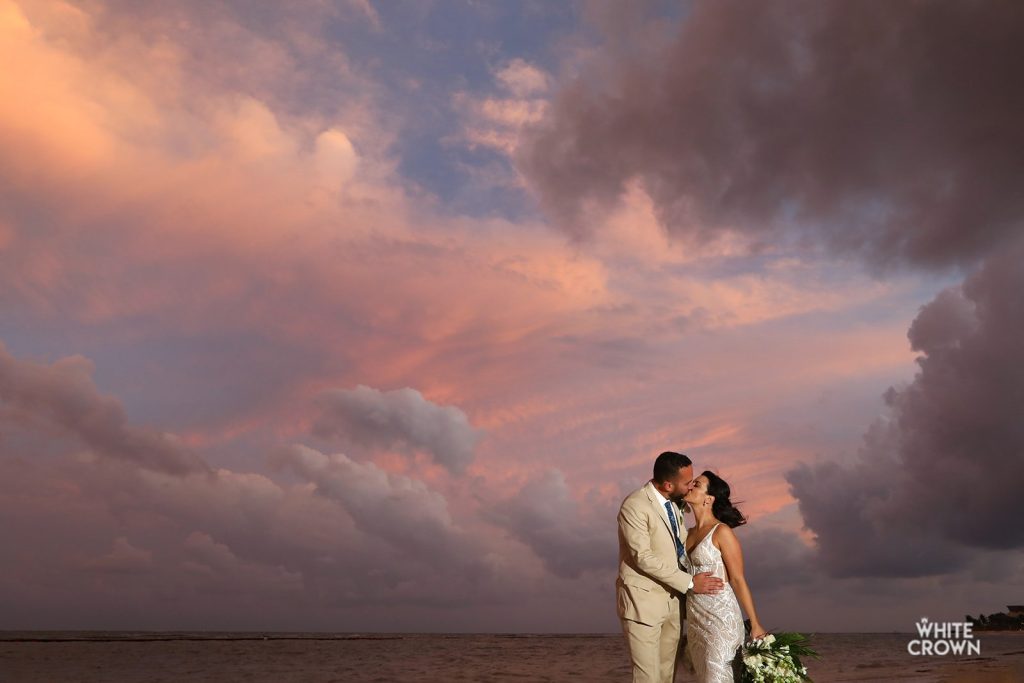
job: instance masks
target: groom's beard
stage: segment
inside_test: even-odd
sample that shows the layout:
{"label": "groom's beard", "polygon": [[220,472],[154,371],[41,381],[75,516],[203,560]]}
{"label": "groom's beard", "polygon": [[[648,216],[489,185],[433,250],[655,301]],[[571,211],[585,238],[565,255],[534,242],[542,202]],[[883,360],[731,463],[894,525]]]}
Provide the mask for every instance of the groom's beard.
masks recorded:
{"label": "groom's beard", "polygon": [[685,492],[681,493],[675,492],[669,496],[669,500],[671,500],[676,506],[680,508],[684,511],[688,511],[688,504],[684,500],[686,494]]}

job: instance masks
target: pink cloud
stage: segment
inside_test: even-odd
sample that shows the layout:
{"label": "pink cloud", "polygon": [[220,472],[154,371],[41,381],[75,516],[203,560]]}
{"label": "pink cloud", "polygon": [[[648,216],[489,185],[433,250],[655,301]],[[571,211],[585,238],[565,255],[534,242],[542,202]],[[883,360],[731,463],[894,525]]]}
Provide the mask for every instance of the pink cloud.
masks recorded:
{"label": "pink cloud", "polygon": [[122,408],[116,400],[99,394],[90,377],[93,365],[81,357],[64,358],[48,367],[16,359],[0,343],[0,398],[14,421],[24,421],[76,437],[89,447],[94,457],[108,457],[131,462],[143,468],[179,475],[206,471],[206,466],[198,456],[180,445],[170,436],[157,431],[128,425]]}
{"label": "pink cloud", "polygon": [[[20,556],[13,581],[32,583],[32,599],[61,595],[56,579],[91,567],[90,581],[104,583],[101,569],[134,568],[132,596],[183,603],[203,614],[201,595],[269,592],[282,619],[289,600],[332,624],[324,599],[351,615],[369,604],[456,606],[467,601],[477,608],[554,596],[582,596],[604,580],[600,560],[611,516],[623,493],[646,480],[652,456],[670,446],[688,450],[744,492],[755,515],[771,516],[793,505],[780,470],[816,445],[816,434],[793,436],[772,423],[791,416],[785,403],[870,376],[901,377],[912,367],[902,318],[858,323],[855,312],[896,299],[904,306],[916,281],[881,284],[837,265],[800,262],[727,238],[709,243],[671,239],[658,227],[651,199],[638,191],[594,225],[602,240],[577,245],[538,222],[453,216],[437,199],[408,190],[393,150],[400,132],[371,79],[300,23],[270,37],[188,7],[147,14],[7,2],[0,6],[0,58],[24,68],[0,73],[0,193],[0,301],[29,328],[71,330],[53,338],[72,348],[54,361],[0,349],[0,408],[16,434],[0,447],[2,507],[28,521],[0,538],[29,542],[39,557]],[[533,64],[511,62],[494,73],[500,96],[466,95],[466,130],[501,150],[517,144],[518,127],[542,112],[549,76]],[[318,396],[361,385],[384,397],[415,391],[415,409],[363,401],[334,427],[316,431]],[[310,60],[332,75],[328,103],[302,108],[297,88],[312,81]],[[463,595],[433,549],[458,546]],[[583,530],[580,561],[550,551],[576,528]],[[156,416],[134,421],[129,397],[160,396]],[[445,439],[416,421],[440,413],[455,436]],[[527,533],[536,513],[552,525],[547,534]],[[109,354],[104,362],[84,357],[89,342]],[[388,433],[365,428],[382,409]],[[118,388],[100,391],[100,375]],[[264,460],[278,452],[277,471]]]}

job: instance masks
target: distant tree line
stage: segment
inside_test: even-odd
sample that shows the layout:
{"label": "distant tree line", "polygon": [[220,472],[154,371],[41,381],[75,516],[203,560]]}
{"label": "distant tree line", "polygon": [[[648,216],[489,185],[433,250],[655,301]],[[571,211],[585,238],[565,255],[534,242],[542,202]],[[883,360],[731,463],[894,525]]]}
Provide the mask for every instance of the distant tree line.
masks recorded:
{"label": "distant tree line", "polygon": [[1007,631],[1024,631],[1024,615],[1019,607],[1015,608],[1011,608],[1011,613],[1001,612],[988,615],[981,614],[976,618],[969,615],[965,616],[965,621],[972,624],[974,630]]}

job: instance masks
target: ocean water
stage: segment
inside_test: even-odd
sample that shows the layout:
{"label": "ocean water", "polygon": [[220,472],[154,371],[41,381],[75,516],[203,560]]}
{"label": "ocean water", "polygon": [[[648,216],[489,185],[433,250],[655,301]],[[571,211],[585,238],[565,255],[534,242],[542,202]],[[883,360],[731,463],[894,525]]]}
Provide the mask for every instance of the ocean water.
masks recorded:
{"label": "ocean water", "polygon": [[[581,681],[629,683],[630,670],[625,643],[621,635],[561,635],[242,633],[0,632],[0,680],[4,683],[153,683],[188,682],[313,683],[493,681]],[[906,653],[911,634],[818,634],[812,640],[823,659],[807,663],[815,682],[848,681],[897,681],[965,683],[1024,683],[1024,634],[991,634],[981,633],[982,655],[969,657],[914,657]],[[683,672],[676,681],[690,680]]]}

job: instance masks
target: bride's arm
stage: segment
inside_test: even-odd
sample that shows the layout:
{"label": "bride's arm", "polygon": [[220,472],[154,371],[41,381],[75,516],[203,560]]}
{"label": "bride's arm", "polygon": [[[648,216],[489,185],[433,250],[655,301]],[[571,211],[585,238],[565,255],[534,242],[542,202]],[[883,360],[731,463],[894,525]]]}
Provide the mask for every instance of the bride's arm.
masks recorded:
{"label": "bride's arm", "polygon": [[712,542],[719,547],[728,575],[729,581],[740,605],[746,613],[751,622],[751,638],[759,638],[767,632],[761,625],[756,614],[751,593],[745,579],[743,559],[740,543],[733,530],[723,523],[719,528]]}

